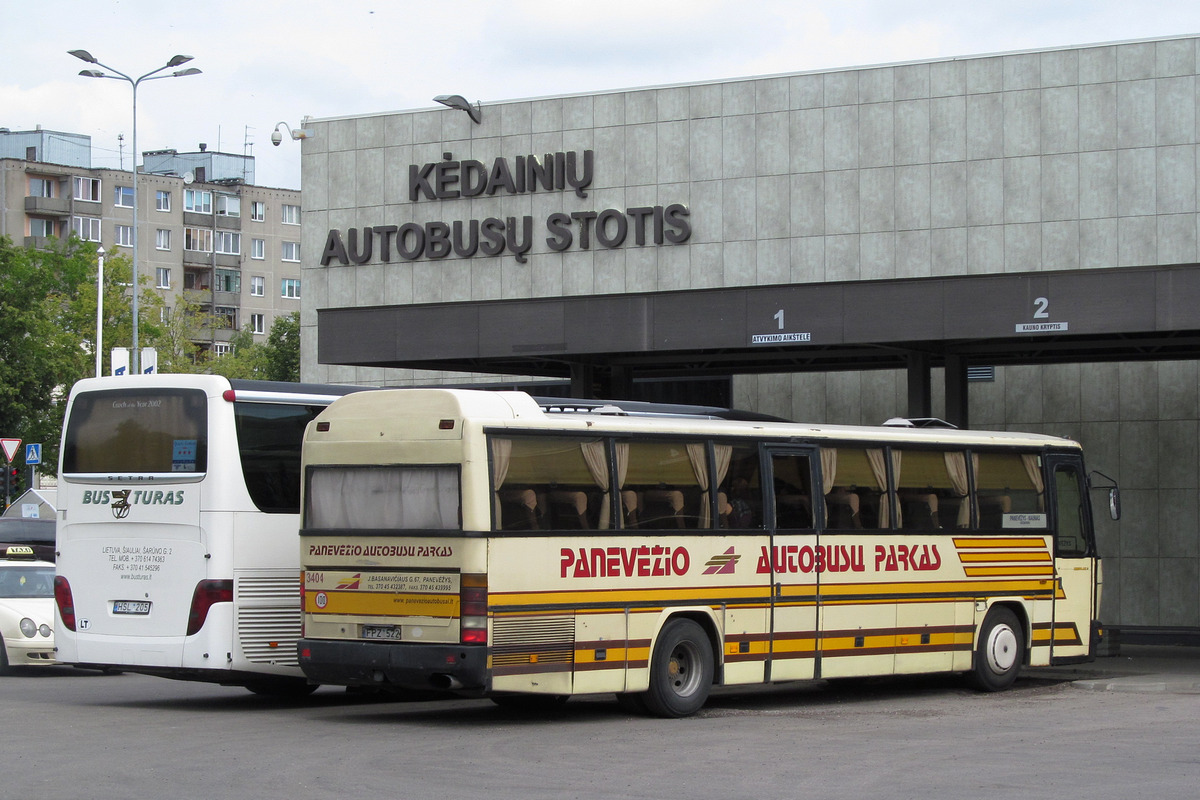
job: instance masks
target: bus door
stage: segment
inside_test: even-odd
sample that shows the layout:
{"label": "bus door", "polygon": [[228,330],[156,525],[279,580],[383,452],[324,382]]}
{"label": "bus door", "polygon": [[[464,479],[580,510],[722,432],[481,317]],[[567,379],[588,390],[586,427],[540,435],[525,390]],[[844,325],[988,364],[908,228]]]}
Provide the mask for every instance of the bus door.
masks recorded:
{"label": "bus door", "polygon": [[823,559],[818,547],[815,522],[820,507],[819,498],[814,491],[813,469],[817,455],[816,448],[772,447],[767,450],[769,468],[764,482],[769,536],[769,559],[760,559],[760,569],[768,566],[772,583],[772,625],[768,667],[768,680],[812,679],[815,674],[817,623],[817,586]]}
{"label": "bus door", "polygon": [[1051,647],[1051,660],[1086,657],[1091,653],[1091,624],[1097,617],[1096,566],[1093,522],[1081,457],[1073,454],[1049,454],[1047,458],[1048,473],[1051,477],[1050,500],[1054,509],[1053,537],[1056,582]]}

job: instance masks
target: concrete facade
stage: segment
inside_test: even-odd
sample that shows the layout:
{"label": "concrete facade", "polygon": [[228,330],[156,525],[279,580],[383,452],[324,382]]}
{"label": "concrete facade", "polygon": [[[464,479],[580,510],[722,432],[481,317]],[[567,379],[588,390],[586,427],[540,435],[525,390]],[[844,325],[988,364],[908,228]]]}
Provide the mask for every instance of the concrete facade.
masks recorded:
{"label": "concrete facade", "polygon": [[[472,302],[731,287],[1196,264],[1200,259],[1200,193],[1198,189],[1200,38],[1154,40],[487,104],[479,126],[460,111],[441,109],[308,121],[314,135],[303,143],[304,211],[302,330],[303,380],[412,385],[488,377],[321,364],[316,333],[318,309]],[[1097,363],[997,367],[995,381],[969,384],[972,427],[1020,429],[1074,436],[1089,452],[1089,466],[1115,477],[1123,487],[1124,520],[1100,523],[1105,575],[1103,621],[1123,626],[1200,628],[1200,361],[1154,359],[1153,352],[1130,353],[1129,358]],[[735,376],[735,405],[813,422],[876,423],[905,411],[906,373],[879,370]],[[495,256],[402,257],[396,250],[356,264],[327,259],[330,231],[364,233],[367,226],[533,217],[534,235],[524,263],[507,250]],[[514,164],[517,155],[594,152],[594,175],[583,199],[573,191],[498,192],[478,197],[411,198],[411,169],[446,161]],[[580,246],[579,235],[561,252],[549,246],[542,222],[553,214],[672,205],[686,206],[691,235],[684,242]]]}

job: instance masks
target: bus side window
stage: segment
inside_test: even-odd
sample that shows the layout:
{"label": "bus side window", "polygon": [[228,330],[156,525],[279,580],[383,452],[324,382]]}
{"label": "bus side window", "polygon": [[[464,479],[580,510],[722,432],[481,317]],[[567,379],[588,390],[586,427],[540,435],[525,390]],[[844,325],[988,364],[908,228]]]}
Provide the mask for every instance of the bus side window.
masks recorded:
{"label": "bus side window", "polygon": [[772,456],[772,464],[776,527],[780,529],[804,530],[813,528],[811,471],[808,456],[800,454],[778,453]]}
{"label": "bus side window", "polygon": [[820,455],[826,513],[825,526],[830,529],[847,530],[889,528],[890,522],[885,451],[881,448],[821,448]]}
{"label": "bus side window", "polygon": [[896,484],[898,503],[898,521],[902,529],[922,531],[965,528],[969,526],[970,512],[965,451],[892,450],[893,476]]}
{"label": "bus side window", "polygon": [[1045,488],[1040,455],[1036,453],[1004,452],[985,452],[975,454],[975,485],[978,499],[981,530],[996,530],[1018,528],[1045,529],[1048,524],[1045,502]]}
{"label": "bus side window", "polygon": [[[722,445],[717,444],[714,449],[717,454],[718,472],[718,523],[720,528],[739,529],[750,529],[761,528],[763,524],[761,486],[758,448],[752,447]],[[721,472],[721,466],[724,462],[728,454],[728,466]]]}

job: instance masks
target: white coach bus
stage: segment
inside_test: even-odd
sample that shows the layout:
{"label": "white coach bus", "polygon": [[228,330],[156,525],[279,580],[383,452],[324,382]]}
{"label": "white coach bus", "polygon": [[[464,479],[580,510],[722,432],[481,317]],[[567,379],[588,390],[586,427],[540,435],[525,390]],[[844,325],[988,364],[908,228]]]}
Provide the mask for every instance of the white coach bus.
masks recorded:
{"label": "white coach bus", "polygon": [[244,686],[258,693],[281,694],[312,691],[297,667],[296,642],[300,633],[297,538],[300,495],[300,449],[304,427],[328,404],[351,388],[233,380],[211,375],[156,375],[86,379],[73,386],[66,411],[59,462],[56,593],[58,660],[69,664]]}

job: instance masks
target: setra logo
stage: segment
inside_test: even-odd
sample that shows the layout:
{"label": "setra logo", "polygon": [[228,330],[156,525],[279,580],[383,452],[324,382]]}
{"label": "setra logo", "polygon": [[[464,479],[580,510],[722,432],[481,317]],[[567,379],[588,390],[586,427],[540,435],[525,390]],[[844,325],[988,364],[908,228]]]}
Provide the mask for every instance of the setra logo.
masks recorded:
{"label": "setra logo", "polygon": [[129,515],[131,507],[129,500],[131,489],[112,491],[112,501],[111,506],[113,515],[117,519],[124,519]]}

